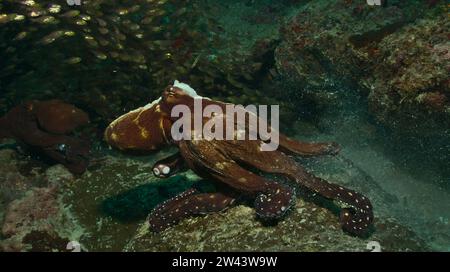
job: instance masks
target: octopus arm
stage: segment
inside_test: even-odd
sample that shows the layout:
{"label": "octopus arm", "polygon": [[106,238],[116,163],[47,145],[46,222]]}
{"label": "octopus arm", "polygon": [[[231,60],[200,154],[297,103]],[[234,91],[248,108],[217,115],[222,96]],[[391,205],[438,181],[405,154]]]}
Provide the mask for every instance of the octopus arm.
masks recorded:
{"label": "octopus arm", "polygon": [[234,204],[235,200],[234,198],[223,193],[199,193],[194,189],[190,189],[158,205],[150,214],[148,218],[151,230],[155,232],[160,232],[184,219],[192,216],[213,213],[222,211]]}
{"label": "octopus arm", "polygon": [[279,142],[281,151],[291,154],[294,154],[302,156],[310,156],[331,155],[335,155],[339,153],[340,149],[339,145],[333,142],[327,143],[309,143],[291,139],[282,134],[280,134]]}
{"label": "octopus arm", "polygon": [[373,221],[373,210],[371,203],[367,197],[357,192],[335,184],[330,183],[309,173],[306,170],[299,168],[296,175],[298,183],[319,194],[326,198],[336,201],[342,208],[340,215],[340,220],[342,228],[346,231],[355,235],[361,236],[365,234],[367,230]]}
{"label": "octopus arm", "polygon": [[[190,141],[180,144],[180,149],[187,162],[196,162],[190,166],[200,176],[221,182],[240,193],[251,197],[255,197],[255,207],[257,215],[264,219],[275,219],[284,216],[288,210],[292,207],[295,202],[295,191],[291,188],[266,179],[242,167],[235,161],[226,156],[226,153],[219,150],[227,150],[228,141],[201,141],[196,144]],[[219,145],[214,148],[210,145]]]}
{"label": "octopus arm", "polygon": [[228,149],[229,153],[232,158],[267,173],[280,174],[294,181],[298,184],[328,199],[335,201],[343,208],[340,215],[341,224],[344,230],[356,235],[363,235],[373,221],[373,217],[372,206],[368,198],[359,193],[341,186],[330,183],[309,173],[293,159],[287,155],[279,151],[267,152],[259,152],[257,156],[253,156],[258,149],[257,141],[243,143],[239,148]]}
{"label": "octopus arm", "polygon": [[217,180],[226,184],[230,187],[242,193],[255,196],[259,193],[264,190],[268,181],[261,177],[252,173],[241,167],[233,160],[231,158],[227,157],[225,153],[221,152],[221,148],[215,145],[220,145],[226,141],[214,141],[183,141],[179,143],[180,152],[189,166],[195,173],[204,178]]}
{"label": "octopus arm", "polygon": [[172,176],[177,173],[187,171],[188,169],[186,164],[183,158],[179,152],[176,153],[168,157],[158,161],[155,163],[152,169],[155,176],[161,178],[166,178]]}
{"label": "octopus arm", "polygon": [[[291,154],[298,155],[306,157],[310,156],[331,155],[335,155],[339,153],[340,147],[337,143],[333,142],[311,143],[292,139],[281,133],[277,131],[279,138],[279,147],[281,151]],[[236,110],[245,112],[247,117],[244,124],[240,123],[233,115],[224,115],[224,122],[230,118],[234,121],[234,125],[237,130],[245,128],[246,132],[252,135],[258,135],[261,140],[261,135],[259,131],[261,124],[265,124],[269,131],[273,133],[275,132],[273,128],[268,125],[266,120],[260,118],[254,113],[247,110],[241,108],[237,108]],[[207,103],[211,104],[215,104],[220,106],[224,109],[226,104],[219,102],[213,101],[215,102],[208,101]],[[258,120],[258,122],[250,122],[250,116],[254,116],[254,120]]]}

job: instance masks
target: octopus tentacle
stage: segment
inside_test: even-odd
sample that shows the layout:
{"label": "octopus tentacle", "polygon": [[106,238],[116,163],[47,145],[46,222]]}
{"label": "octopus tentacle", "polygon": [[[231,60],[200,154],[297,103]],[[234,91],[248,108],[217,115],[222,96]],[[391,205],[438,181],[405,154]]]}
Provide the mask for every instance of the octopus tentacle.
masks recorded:
{"label": "octopus tentacle", "polygon": [[263,219],[277,219],[283,217],[286,213],[295,203],[295,191],[293,188],[286,186],[273,182],[265,192],[258,195],[256,199],[254,204],[255,210],[258,216]]}
{"label": "octopus tentacle", "polygon": [[[195,172],[205,175],[207,172],[207,177],[224,183],[235,190],[255,198],[255,208],[258,215],[263,218],[272,219],[279,218],[285,215],[295,202],[295,193],[292,188],[268,180],[240,166],[237,162],[226,156],[226,154],[218,151],[224,149],[220,148],[211,148],[211,145],[221,145],[225,143],[224,141],[216,141],[201,141],[197,143],[190,141],[179,143],[180,150],[187,162],[192,163],[191,167]],[[204,151],[209,150],[209,152]]]}
{"label": "octopus tentacle", "polygon": [[284,135],[280,134],[279,141],[280,146],[280,150],[284,152],[289,154],[293,154],[303,156],[308,156],[331,155],[335,155],[339,153],[340,149],[339,145],[333,142],[325,143],[312,143],[304,142],[288,138]]}
{"label": "octopus tentacle", "polygon": [[[211,141],[180,141],[178,145],[181,153],[186,162],[192,170],[204,178],[221,181],[230,187],[240,192],[255,196],[265,188],[268,181],[261,177],[257,176],[241,167],[233,160],[224,153],[219,151],[222,149],[214,145],[221,143],[219,141],[213,140]],[[251,180],[246,178],[251,175]]]}
{"label": "octopus tentacle", "polygon": [[[326,198],[337,201],[338,204],[343,207],[340,214],[340,221],[343,229],[348,232],[357,235],[363,235],[372,223],[373,219],[372,205],[367,197],[353,190],[334,184],[328,182],[309,173],[301,167],[299,167],[295,172],[297,182],[302,185]],[[291,176],[293,174],[286,174]]]}
{"label": "octopus tentacle", "polygon": [[252,156],[252,151],[258,147],[258,144],[247,143],[240,148],[236,148],[229,151],[232,158],[240,160],[251,166],[255,167],[262,171],[269,173],[280,174],[294,181],[300,185],[328,199],[336,201],[343,208],[340,215],[340,221],[344,230],[357,235],[362,235],[372,223],[373,217],[372,206],[368,198],[361,194],[352,190],[328,182],[309,173],[302,167],[295,162],[292,158],[281,152],[276,151],[272,152],[260,152],[258,156]]}
{"label": "octopus tentacle", "polygon": [[151,230],[155,232],[160,232],[184,219],[192,216],[213,213],[222,211],[234,204],[235,200],[234,198],[223,193],[200,193],[192,188],[158,205],[150,214],[148,218]]}
{"label": "octopus tentacle", "polygon": [[158,161],[155,163],[152,169],[155,176],[161,178],[166,178],[172,176],[177,173],[182,172],[187,170],[187,168],[186,164],[184,160],[179,152],[176,153],[168,157]]}

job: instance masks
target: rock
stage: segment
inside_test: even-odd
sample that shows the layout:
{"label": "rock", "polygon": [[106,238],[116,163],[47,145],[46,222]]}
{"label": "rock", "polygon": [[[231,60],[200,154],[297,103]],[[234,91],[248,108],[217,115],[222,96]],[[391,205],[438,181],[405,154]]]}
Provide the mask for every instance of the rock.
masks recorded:
{"label": "rock", "polygon": [[58,164],[48,168],[45,173],[45,175],[48,181],[49,185],[53,186],[57,186],[61,185],[66,184],[75,180],[75,178],[73,174],[66,168],[62,165]]}
{"label": "rock", "polygon": [[282,41],[276,50],[275,55],[277,68],[282,75],[288,79],[304,86],[319,86],[328,78],[341,76],[347,79],[357,77],[364,76],[372,57],[371,44],[378,42],[388,35],[394,32],[407,22],[411,9],[392,6],[385,8],[372,8],[363,2],[355,1],[311,1],[282,28]]}
{"label": "rock", "polygon": [[372,76],[365,82],[372,87],[369,96],[369,106],[370,110],[380,122],[394,129],[400,130],[405,128],[415,131],[424,136],[438,135],[442,133],[442,128],[447,130],[450,126],[450,81],[448,76],[450,72],[450,43],[448,39],[450,32],[450,23],[446,15],[420,20],[416,23],[408,26],[385,38],[378,45],[380,52],[373,69]]}
{"label": "rock", "polygon": [[[4,149],[0,151],[0,214],[3,209],[9,203],[13,200],[23,195],[31,186],[31,180],[20,173],[19,169],[20,163],[18,159],[18,154],[14,150],[10,149]],[[0,224],[2,218],[0,215]]]}
{"label": "rock", "polygon": [[378,241],[384,251],[428,251],[428,247],[410,230],[391,220],[383,219],[376,222],[375,226],[376,230],[370,237],[364,239],[353,237],[343,232],[339,225],[337,217],[328,210],[298,198],[296,205],[287,217],[275,225],[266,225],[256,219],[254,210],[245,206],[237,206],[222,213],[188,219],[184,220],[179,224],[160,233],[151,233],[148,229],[148,223],[144,223],[124,249],[130,251],[309,251],[367,251],[367,244],[371,241]]}
{"label": "rock", "polygon": [[[1,230],[2,234],[7,239],[0,241],[0,251],[27,251],[44,246],[41,241],[46,240],[48,246],[50,240],[59,241],[58,246],[62,240],[78,240],[82,230],[79,229],[74,219],[66,207],[63,206],[58,195],[58,191],[56,187],[48,188],[34,188],[28,192],[23,198],[16,200],[10,203],[5,213],[5,219]],[[63,251],[67,248],[45,248],[50,251]]]}
{"label": "rock", "polygon": [[381,124],[401,133],[407,130],[419,135],[442,135],[445,130],[450,128],[450,93],[448,75],[450,70],[449,47],[448,37],[450,34],[448,16],[437,7],[431,8],[424,1],[420,3],[402,2],[388,3],[386,7],[371,7],[363,1],[311,1],[282,28],[282,41],[275,51],[275,57],[277,70],[288,84],[288,94],[305,99],[303,94],[313,91],[312,97],[320,104],[327,103],[332,106],[336,104],[334,100],[323,99],[323,95],[313,94],[323,92],[336,93],[336,87],[333,82],[341,82],[348,87],[359,90],[359,93],[369,98],[369,110]]}

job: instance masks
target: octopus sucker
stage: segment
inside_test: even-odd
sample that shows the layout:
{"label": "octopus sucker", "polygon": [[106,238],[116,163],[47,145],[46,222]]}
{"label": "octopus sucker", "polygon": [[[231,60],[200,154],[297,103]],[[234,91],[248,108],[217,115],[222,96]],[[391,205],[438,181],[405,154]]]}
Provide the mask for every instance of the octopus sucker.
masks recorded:
{"label": "octopus sucker", "polygon": [[[176,146],[179,151],[167,158],[156,162],[152,171],[157,177],[165,178],[185,170],[190,169],[203,178],[219,185],[219,191],[212,193],[199,193],[194,188],[158,205],[149,216],[150,227],[157,233],[187,217],[217,212],[221,211],[237,203],[241,199],[251,199],[257,215],[262,219],[282,219],[295,203],[296,193],[292,187],[261,176],[260,172],[284,176],[300,187],[339,204],[341,211],[339,219],[343,230],[354,235],[364,235],[373,221],[372,205],[366,197],[355,191],[328,182],[311,174],[294,160],[293,156],[312,156],[335,155],[341,150],[337,143],[309,143],[291,139],[279,132],[279,148],[273,151],[261,151],[261,144],[265,141],[258,139],[229,140],[207,139],[184,139],[174,140],[169,132],[172,126],[180,117],[170,117],[173,108],[180,104],[192,110],[199,100],[201,105],[214,105],[224,110],[230,104],[201,97],[187,84],[176,81],[163,91],[161,98],[150,105],[139,109],[138,118],[146,118],[138,122],[151,132],[145,144],[137,142],[133,145],[137,148],[141,146],[152,146],[154,151],[168,145]],[[127,126],[138,112],[132,111],[113,122],[105,131],[105,139],[112,146],[122,149],[138,138],[134,135],[137,131]],[[247,132],[256,130],[248,123],[238,124],[233,115],[221,114],[213,117],[222,119],[224,125],[231,119],[231,123]],[[114,134],[124,133],[127,137],[113,138]],[[208,122],[214,115],[209,118],[202,117],[202,123]]]}

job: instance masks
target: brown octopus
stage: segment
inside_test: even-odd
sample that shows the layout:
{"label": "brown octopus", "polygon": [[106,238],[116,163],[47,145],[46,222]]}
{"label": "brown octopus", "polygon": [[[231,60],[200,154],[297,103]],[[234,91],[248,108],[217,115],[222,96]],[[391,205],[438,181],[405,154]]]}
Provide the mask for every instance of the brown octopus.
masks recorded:
{"label": "brown octopus", "polygon": [[[264,219],[280,219],[295,202],[296,194],[292,188],[275,181],[267,179],[257,174],[257,171],[281,175],[311,191],[333,201],[341,207],[340,220],[343,229],[351,234],[363,235],[371,224],[373,219],[372,206],[368,198],[357,192],[328,182],[309,173],[289,155],[309,156],[338,154],[339,148],[336,143],[307,143],[293,140],[280,133],[278,151],[260,151],[262,140],[227,140],[205,139],[174,140],[171,136],[171,127],[178,118],[171,117],[172,108],[177,105],[185,105],[193,110],[195,99],[200,99],[202,106],[216,105],[223,109],[229,104],[200,97],[186,84],[176,81],[174,85],[168,86],[164,91],[161,98],[152,103],[123,115],[111,123],[105,131],[105,139],[110,145],[125,151],[156,151],[167,145],[178,146],[179,152],[155,164],[153,171],[157,177],[168,177],[182,170],[191,169],[202,178],[215,181],[219,189],[216,193],[201,193],[195,189],[190,189],[158,205],[151,213],[148,220],[153,231],[161,231],[187,217],[221,211],[236,203],[243,196],[254,200],[254,207],[258,216]],[[203,116],[203,123],[210,119]],[[223,114],[224,123],[227,117]],[[246,127],[247,132],[252,128]]]}
{"label": "brown octopus", "polygon": [[33,151],[39,154],[46,156],[55,161],[64,165],[70,171],[75,174],[80,174],[84,172],[89,162],[88,156],[90,147],[87,142],[75,137],[68,135],[77,128],[88,123],[89,119],[87,114],[74,106],[59,100],[50,100],[46,101],[34,101],[26,102],[17,106],[12,109],[4,116],[0,118],[0,138],[13,138]]}

